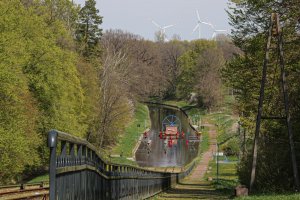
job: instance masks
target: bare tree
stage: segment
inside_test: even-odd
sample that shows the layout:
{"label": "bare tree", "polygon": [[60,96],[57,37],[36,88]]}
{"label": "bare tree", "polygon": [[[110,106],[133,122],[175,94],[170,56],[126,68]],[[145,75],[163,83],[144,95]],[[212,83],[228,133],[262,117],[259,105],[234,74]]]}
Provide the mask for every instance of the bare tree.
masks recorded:
{"label": "bare tree", "polygon": [[126,125],[129,121],[132,115],[133,107],[127,97],[127,92],[124,83],[126,80],[123,75],[127,73],[127,68],[122,66],[123,63],[126,63],[126,55],[120,51],[121,52],[117,52],[111,51],[109,47],[106,47],[104,50],[102,67],[99,74],[101,83],[100,84],[100,95],[101,93],[100,102],[100,110],[98,118],[98,126],[97,131],[94,136],[93,134],[90,140],[94,143],[101,149],[104,145],[115,143],[115,140],[120,134],[124,129]]}
{"label": "bare tree", "polygon": [[221,67],[225,64],[222,54],[222,52],[218,49],[208,49],[201,55],[198,61],[198,66],[197,81],[195,87],[196,90],[198,94],[199,99],[199,103],[204,105],[204,106],[209,108],[217,105],[220,101],[222,97],[221,89],[222,84],[220,72]]}
{"label": "bare tree", "polygon": [[118,30],[110,30],[103,35],[102,42],[103,46],[109,46],[111,52],[115,52],[116,53],[121,51],[126,53],[127,60],[121,64],[124,70],[126,67],[128,73],[124,74],[124,79],[126,79],[126,89],[131,99],[146,99],[150,96],[162,96],[162,94],[166,89],[166,79],[164,76],[165,74],[160,64],[161,60],[160,52],[157,46],[157,44],[150,41],[143,40],[142,38],[136,35]]}
{"label": "bare tree", "polygon": [[177,41],[170,41],[172,42],[162,44],[158,44],[160,45],[159,49],[162,51],[160,51],[161,67],[164,72],[165,76],[165,80],[167,81],[167,89],[166,96],[169,97],[169,96],[174,97],[174,96],[176,92],[176,81],[179,74],[180,63],[179,61],[180,57],[184,52],[184,47],[181,42]]}

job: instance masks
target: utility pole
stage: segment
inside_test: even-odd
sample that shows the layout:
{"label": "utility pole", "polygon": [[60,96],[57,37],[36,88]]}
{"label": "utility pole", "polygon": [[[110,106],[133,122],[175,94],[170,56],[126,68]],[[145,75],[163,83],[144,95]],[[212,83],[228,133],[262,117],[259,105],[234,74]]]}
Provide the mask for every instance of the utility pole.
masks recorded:
{"label": "utility pole", "polygon": [[267,42],[266,47],[265,57],[263,66],[263,70],[261,82],[260,95],[258,107],[258,112],[256,122],[256,126],[254,138],[253,151],[252,156],[253,154],[252,163],[251,175],[250,184],[250,189],[249,187],[250,192],[252,192],[253,186],[255,179],[256,172],[257,158],[258,142],[260,129],[262,112],[263,102],[264,98],[264,94],[266,79],[267,71],[267,67],[269,60],[269,53],[271,42],[272,34],[272,30],[274,22],[273,21],[273,17],[271,17],[271,23],[269,29]]}
{"label": "utility pole", "polygon": [[[283,92],[284,101],[285,117],[287,125],[288,131],[289,142],[291,155],[294,179],[296,190],[300,191],[299,190],[299,181],[297,165],[294,146],[293,135],[291,123],[291,119],[289,109],[289,102],[288,98],[286,80],[284,62],[283,48],[283,44],[282,31],[280,26],[279,17],[277,13],[272,13],[270,24],[265,52],[265,57],[263,66],[263,70],[261,82],[260,95],[258,107],[258,112],[256,122],[256,126],[253,147],[252,169],[251,172],[250,186],[249,190],[252,192],[255,179],[257,162],[258,154],[257,156],[258,147],[258,143],[261,124],[264,97],[265,87],[267,75],[267,67],[269,63],[270,59],[269,55],[272,39],[273,37],[277,38],[277,49],[279,52],[280,65],[281,75],[281,80]],[[265,119],[275,119],[281,117],[268,117]]]}
{"label": "utility pole", "polygon": [[[289,100],[287,90],[286,77],[285,70],[285,66],[283,48],[283,38],[282,31],[279,31],[278,40],[278,45],[280,61],[281,78],[284,101],[285,110],[286,122],[288,130],[289,143],[291,155],[294,179],[296,190],[299,191],[299,181],[297,164],[294,145],[293,134],[292,128],[290,111],[289,104]],[[280,26],[279,22],[278,21],[278,26]]]}

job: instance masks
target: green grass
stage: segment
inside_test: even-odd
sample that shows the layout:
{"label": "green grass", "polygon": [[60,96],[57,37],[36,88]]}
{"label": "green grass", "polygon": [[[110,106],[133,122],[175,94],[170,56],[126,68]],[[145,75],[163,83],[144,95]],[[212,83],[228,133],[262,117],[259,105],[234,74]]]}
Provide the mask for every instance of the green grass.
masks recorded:
{"label": "green grass", "polygon": [[[229,162],[225,163],[219,163],[219,170],[218,183],[217,180],[217,164],[215,160],[211,161],[209,165],[212,168],[210,173],[206,174],[204,178],[212,177],[214,181],[213,182],[217,190],[231,195],[235,187],[239,184],[237,172],[237,164],[238,158],[235,156],[226,156]],[[222,111],[213,113],[207,115],[207,120],[211,123],[216,125],[218,134],[217,138],[217,142],[219,143],[224,141],[232,136],[237,134],[236,130],[232,130],[233,126],[237,121],[237,118],[232,115],[232,103],[234,103],[234,98],[231,96],[226,96]],[[225,157],[219,157],[219,161],[225,161]],[[222,145],[220,147],[222,150]]]}
{"label": "green grass", "polygon": [[[221,151],[226,148],[230,148],[234,153],[238,153],[239,149],[239,141],[237,137],[236,137],[238,133],[236,129],[235,124],[237,123],[238,119],[237,117],[231,114],[223,112],[215,112],[217,113],[212,113],[207,115],[207,118],[210,123],[214,124],[217,128],[218,134],[217,139],[218,143],[226,142],[224,144],[220,145],[220,147]],[[232,105],[227,104],[228,108]],[[230,101],[234,101],[232,100],[230,99]]]}
{"label": "green grass", "polygon": [[202,140],[200,144],[200,149],[199,153],[203,153],[207,151],[209,148],[209,134],[207,129],[206,131],[207,127],[206,126],[202,133]]}
{"label": "green grass", "polygon": [[37,177],[36,177],[26,183],[33,183],[48,182],[49,180],[49,174],[43,174],[45,175],[41,175]]}
{"label": "green grass", "polygon": [[131,160],[126,159],[128,158],[122,157],[112,157],[114,158],[110,158],[109,161],[110,162],[116,164],[129,165],[134,166],[138,166],[136,162]]}
{"label": "green grass", "polygon": [[[119,141],[117,145],[113,147],[112,151],[110,152],[113,154],[123,154],[124,157],[132,157],[132,151],[136,144],[140,136],[145,130],[145,129],[150,127],[150,123],[149,112],[147,106],[142,104],[137,104],[137,105],[133,121],[129,124],[129,126],[125,129],[125,133],[121,136]],[[118,159],[113,159],[116,160]]]}
{"label": "green grass", "polygon": [[[223,193],[229,194],[229,195],[233,193],[234,189],[239,183],[237,173],[237,167],[236,169],[237,163],[234,161],[237,161],[237,157],[228,157],[228,160],[234,162],[223,163],[219,163],[219,172],[218,181],[217,178],[217,164],[215,160],[214,160],[209,163],[209,167],[211,167],[210,173],[206,173],[204,177],[205,181],[206,179],[207,181],[208,177],[212,177],[214,186],[217,190]],[[219,157],[219,161],[223,161],[224,159],[225,158]]]}
{"label": "green grass", "polygon": [[267,195],[268,194],[264,195],[256,195],[245,197],[236,198],[236,199],[241,200],[299,200],[300,198],[300,194],[284,194],[278,195],[280,194],[273,194]]}

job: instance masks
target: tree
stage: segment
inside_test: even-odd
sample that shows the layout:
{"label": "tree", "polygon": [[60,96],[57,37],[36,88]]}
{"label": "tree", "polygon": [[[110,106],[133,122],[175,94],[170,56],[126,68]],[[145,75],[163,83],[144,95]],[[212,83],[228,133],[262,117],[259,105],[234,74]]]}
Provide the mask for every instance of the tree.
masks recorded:
{"label": "tree", "polygon": [[0,4],[0,14],[2,18],[0,26],[4,28],[0,30],[0,83],[0,139],[0,184],[6,184],[16,180],[26,166],[38,166],[40,162],[37,150],[41,143],[41,137],[36,131],[36,121],[39,115],[35,106],[35,102],[27,84],[27,78],[23,73],[22,68],[26,63],[30,55],[23,41],[27,25],[31,18],[23,8],[19,1],[11,1],[7,2],[3,1]]}
{"label": "tree", "polygon": [[[45,165],[48,161],[48,149],[46,146],[47,132],[51,129],[58,129],[79,136],[84,137],[87,131],[88,125],[86,122],[87,114],[83,105],[85,98],[76,65],[76,55],[68,46],[72,46],[71,34],[67,29],[62,20],[58,18],[49,23],[48,12],[44,12],[45,4],[39,4],[36,0],[32,3],[23,1],[16,0],[0,2],[0,14],[2,18],[0,25],[4,28],[0,30],[0,59],[0,79],[1,83],[0,90],[0,150],[1,154],[0,159],[0,183],[6,183],[15,182],[20,178],[22,173],[26,170],[30,173],[38,169],[45,169]],[[69,42],[63,43],[62,38]]]}
{"label": "tree", "polygon": [[221,102],[222,98],[222,83],[220,73],[221,68],[224,66],[225,62],[223,56],[222,50],[215,48],[211,48],[200,54],[202,55],[198,58],[197,65],[197,69],[195,73],[197,78],[195,82],[195,90],[198,95],[198,104],[204,107],[210,108],[215,107]]}
{"label": "tree", "polygon": [[[257,113],[257,101],[259,92],[262,68],[265,52],[266,34],[269,27],[269,22],[272,11],[280,14],[281,23],[284,24],[283,32],[283,36],[285,40],[284,48],[285,54],[287,78],[290,100],[291,113],[293,121],[293,128],[297,132],[298,125],[299,99],[295,96],[299,95],[299,81],[295,81],[299,75],[299,55],[299,33],[297,33],[297,27],[299,16],[299,1],[247,1],[241,1],[234,6],[229,13],[231,19],[231,23],[234,28],[232,37],[235,43],[245,54],[239,55],[231,62],[226,67],[223,71],[223,76],[228,85],[235,89],[237,96],[239,112],[244,114],[241,119],[250,134],[249,137],[253,136],[255,120],[255,113]],[[285,121],[263,121],[261,128],[258,153],[259,157],[257,166],[258,170],[255,185],[257,190],[274,190],[283,189],[287,190],[293,187],[293,172],[290,166],[291,162],[291,158],[288,145],[288,138]],[[276,70],[278,52],[270,52],[270,59],[272,61],[267,71],[267,78],[263,116],[282,116],[283,110],[283,102],[281,94],[280,76],[278,68]],[[240,177],[243,183],[249,184],[249,177],[244,174],[250,175],[252,155],[248,153],[242,160],[239,170]],[[295,140],[299,141],[299,134],[295,134]],[[282,178],[282,174],[285,174],[285,178]],[[282,141],[277,144],[276,141]],[[299,153],[295,156],[299,157]],[[279,150],[282,153],[278,154]]]}
{"label": "tree", "polygon": [[96,1],[94,0],[89,0],[85,1],[85,6],[81,9],[79,13],[79,18],[76,33],[76,38],[79,43],[80,49],[80,50],[85,57],[88,57],[93,55],[97,55],[97,51],[99,51],[98,46],[102,33],[102,28],[101,30],[99,26],[102,24],[102,18],[99,14],[98,15],[99,11],[96,7]]}
{"label": "tree", "polygon": [[103,64],[99,73],[100,79],[99,87],[100,93],[99,106],[100,104],[98,119],[96,120],[97,126],[96,132],[91,133],[89,140],[96,145],[100,149],[108,145],[115,144],[118,138],[124,130],[127,124],[130,120],[133,113],[133,106],[130,102],[127,92],[126,87],[123,83],[124,79],[122,77],[123,73],[127,74],[126,71],[127,69],[123,64],[126,59],[126,55],[121,52],[115,53],[114,51],[110,51],[109,47],[106,47],[103,56]]}
{"label": "tree", "polygon": [[196,75],[198,69],[197,68],[197,63],[199,60],[199,58],[203,52],[210,48],[216,47],[216,43],[212,41],[202,40],[196,40],[198,41],[193,41],[190,45],[190,49],[185,52],[179,59],[180,67],[179,75],[177,81],[176,90],[177,88],[176,94],[178,98],[185,99],[189,98],[190,94],[193,92],[195,92],[194,89],[195,84],[198,77]]}
{"label": "tree", "polygon": [[122,64],[123,68],[127,68],[126,73],[122,73],[122,78],[123,82],[126,87],[128,92],[131,96],[131,99],[137,99],[144,100],[149,98],[149,96],[162,96],[166,89],[166,80],[164,70],[165,66],[161,66],[160,44],[147,41],[136,35],[119,30],[108,30],[103,36],[101,42],[102,46],[106,49],[108,48],[111,52],[118,53],[122,52],[126,56],[126,61]]}
{"label": "tree", "polygon": [[182,42],[174,40],[170,42],[161,44],[156,44],[159,46],[161,58],[161,68],[162,68],[165,75],[165,79],[167,82],[167,87],[166,92],[164,96],[166,98],[175,98],[176,96],[176,82],[179,74],[180,68],[180,58],[184,52],[185,48]]}

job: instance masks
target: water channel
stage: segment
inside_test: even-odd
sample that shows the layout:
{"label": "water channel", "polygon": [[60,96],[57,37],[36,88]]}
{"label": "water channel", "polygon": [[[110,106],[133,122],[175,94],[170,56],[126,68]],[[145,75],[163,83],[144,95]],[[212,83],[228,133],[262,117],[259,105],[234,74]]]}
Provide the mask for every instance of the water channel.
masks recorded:
{"label": "water channel", "polygon": [[[186,140],[189,138],[189,135],[195,135],[195,130],[191,126],[187,117],[185,113],[178,109],[162,105],[154,104],[148,104],[149,111],[151,122],[151,127],[148,135],[146,139],[144,138],[135,154],[136,160],[139,165],[145,167],[181,167],[192,161],[196,157],[198,153],[199,142],[189,143],[187,144]],[[181,120],[181,127],[185,134],[183,138],[176,140],[176,143],[170,147],[166,147],[166,142],[159,137],[159,133],[162,129],[162,122],[166,117],[172,115],[174,115]],[[150,141],[148,140],[152,141],[149,146],[146,141]]]}

